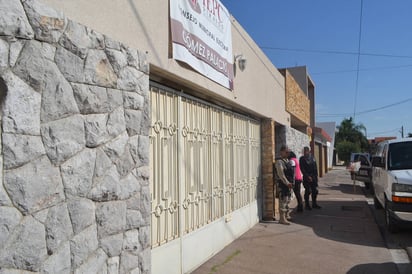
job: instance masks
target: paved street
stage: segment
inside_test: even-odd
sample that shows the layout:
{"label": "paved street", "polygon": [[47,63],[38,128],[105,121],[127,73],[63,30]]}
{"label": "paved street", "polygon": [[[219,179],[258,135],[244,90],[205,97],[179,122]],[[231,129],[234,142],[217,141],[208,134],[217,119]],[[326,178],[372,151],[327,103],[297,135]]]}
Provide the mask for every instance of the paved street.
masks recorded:
{"label": "paved street", "polygon": [[354,188],[347,172],[342,168],[336,168],[323,177],[320,182],[320,192],[319,199],[322,209],[309,211],[294,215],[293,224],[289,226],[280,225],[275,222],[258,224],[195,271],[194,274],[213,273],[235,274],[244,273],[280,273],[284,274],[293,273],[348,273],[352,274],[361,273],[412,273],[412,267],[406,254],[405,249],[412,246],[412,230],[405,230],[395,235],[389,235],[384,230],[382,220],[383,212],[374,210],[372,196],[366,195],[360,185]]}

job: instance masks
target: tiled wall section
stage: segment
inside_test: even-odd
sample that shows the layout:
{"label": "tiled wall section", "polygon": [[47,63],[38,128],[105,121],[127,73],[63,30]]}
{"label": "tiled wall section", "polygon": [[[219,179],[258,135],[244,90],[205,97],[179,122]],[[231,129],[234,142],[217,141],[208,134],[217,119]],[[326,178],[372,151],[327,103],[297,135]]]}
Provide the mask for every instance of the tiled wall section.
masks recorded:
{"label": "tiled wall section", "polygon": [[286,70],[286,109],[289,113],[293,115],[302,122],[306,124],[306,125],[310,125],[310,102],[308,98],[301,89],[291,74]]}

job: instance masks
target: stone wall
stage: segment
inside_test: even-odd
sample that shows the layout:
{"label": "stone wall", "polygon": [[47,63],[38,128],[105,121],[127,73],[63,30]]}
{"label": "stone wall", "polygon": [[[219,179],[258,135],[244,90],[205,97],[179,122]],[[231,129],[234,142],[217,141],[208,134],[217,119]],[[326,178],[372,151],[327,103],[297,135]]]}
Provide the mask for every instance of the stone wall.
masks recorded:
{"label": "stone wall", "polygon": [[290,127],[280,126],[276,126],[276,155],[278,158],[279,154],[281,145],[286,144],[289,148],[292,151],[296,154],[298,158],[303,155],[303,148],[310,145],[310,141],[308,135]]}
{"label": "stone wall", "polygon": [[71,20],[35,0],[0,0],[0,85],[2,104],[2,130],[0,198],[0,273],[24,273],[19,270],[46,273],[150,273],[150,199],[149,176],[149,85],[148,66],[143,54]]}

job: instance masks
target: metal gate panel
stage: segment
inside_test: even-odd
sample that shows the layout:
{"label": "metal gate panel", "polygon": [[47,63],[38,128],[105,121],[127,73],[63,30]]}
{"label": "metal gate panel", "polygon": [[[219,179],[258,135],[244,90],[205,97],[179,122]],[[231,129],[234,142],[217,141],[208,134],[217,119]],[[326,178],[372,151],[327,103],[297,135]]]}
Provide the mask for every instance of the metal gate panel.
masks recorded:
{"label": "metal gate panel", "polygon": [[234,163],[234,168],[233,172],[234,176],[234,185],[235,185],[233,193],[234,206],[234,210],[241,208],[249,203],[248,190],[249,190],[248,169],[249,162],[245,159],[249,159],[248,146],[248,121],[241,117],[234,115],[233,118],[233,129]]}
{"label": "metal gate panel", "polygon": [[156,247],[185,235],[244,206],[256,201],[258,184],[260,179],[260,124],[246,117],[230,112],[193,98],[180,95],[168,89],[156,86],[151,86],[152,119],[150,137],[150,150],[152,209],[152,248]]}
{"label": "metal gate panel", "polygon": [[223,135],[224,141],[223,145],[224,153],[223,157],[224,163],[224,174],[223,178],[224,186],[224,192],[225,206],[224,211],[226,215],[234,211],[234,206],[235,202],[234,200],[235,182],[233,176],[234,176],[233,172],[234,162],[234,154],[233,143],[234,139],[233,132],[233,115],[227,112],[223,112]]}
{"label": "metal gate panel", "polygon": [[178,212],[179,200],[179,188],[177,183],[178,169],[178,138],[177,134],[178,130],[177,124],[178,120],[177,107],[177,102],[178,98],[176,95],[151,87],[152,120],[152,124],[150,132],[150,151],[151,175],[152,231],[152,247],[160,245],[179,237],[179,223]]}
{"label": "metal gate panel", "polygon": [[211,150],[210,113],[210,107],[201,103],[186,98],[182,98],[182,118],[181,120],[183,137],[181,151],[184,156],[181,172],[184,174],[181,183],[184,188],[184,198],[183,204],[184,214],[184,232],[188,233],[211,222],[212,218],[212,194],[211,169],[211,159],[210,154]]}
{"label": "metal gate panel", "polygon": [[214,108],[210,108],[211,124],[211,173],[212,195],[212,220],[215,220],[224,216],[224,193],[225,189],[224,187],[223,172],[224,168],[223,151],[224,142],[223,135],[223,127],[222,112]]}
{"label": "metal gate panel", "polygon": [[249,170],[250,192],[250,202],[254,202],[257,198],[258,189],[258,185],[260,176],[261,164],[260,166],[261,160],[260,162],[261,157],[260,124],[254,121],[250,121],[249,126],[249,153],[250,157],[249,166]]}

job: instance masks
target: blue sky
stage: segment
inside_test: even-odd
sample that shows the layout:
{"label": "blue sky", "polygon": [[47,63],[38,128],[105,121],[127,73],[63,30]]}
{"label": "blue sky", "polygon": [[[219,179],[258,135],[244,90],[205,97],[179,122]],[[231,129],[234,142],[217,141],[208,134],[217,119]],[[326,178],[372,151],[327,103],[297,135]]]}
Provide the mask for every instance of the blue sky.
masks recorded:
{"label": "blue sky", "polygon": [[[290,0],[286,1],[274,0],[221,0],[229,11],[262,49],[277,68],[306,65],[316,87],[316,122],[335,121],[339,124],[346,117],[353,116],[356,98],[356,111],[355,122],[364,124],[367,129],[368,138],[379,136],[400,136],[400,128],[404,126],[405,135],[412,131],[412,0],[363,0],[362,32],[361,36],[358,86],[356,95],[356,86],[360,22],[361,0]],[[380,108],[396,103],[400,103],[395,106],[363,114],[359,112]],[[327,51],[340,52],[341,54],[310,52],[311,51]],[[293,51],[297,49],[304,51]]]}

